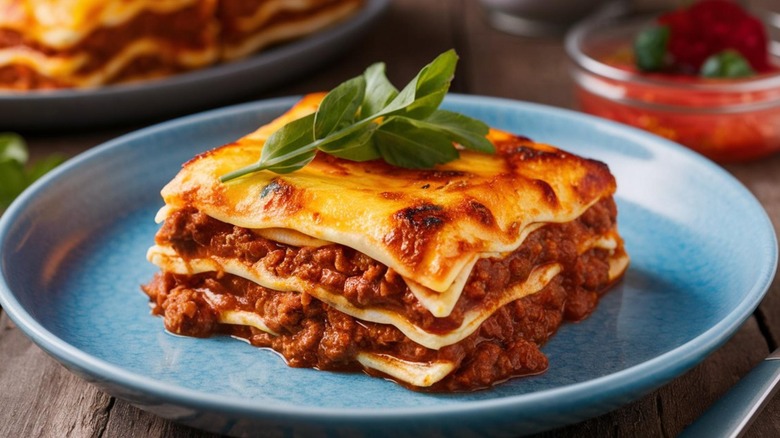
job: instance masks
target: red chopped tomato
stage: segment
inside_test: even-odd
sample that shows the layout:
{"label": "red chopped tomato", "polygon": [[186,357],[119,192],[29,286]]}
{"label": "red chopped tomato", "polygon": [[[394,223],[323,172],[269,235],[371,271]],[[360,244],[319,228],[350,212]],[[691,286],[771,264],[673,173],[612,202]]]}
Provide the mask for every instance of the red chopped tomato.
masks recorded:
{"label": "red chopped tomato", "polygon": [[727,0],[703,0],[686,9],[681,9],[664,14],[659,18],[658,23],[669,27],[670,35],[667,49],[672,58],[673,64],[680,73],[697,74],[705,60],[711,56],[729,49],[738,51],[751,65],[756,72],[763,73],[773,70],[769,60],[767,35],[763,23],[758,19],[750,15],[737,3]]}

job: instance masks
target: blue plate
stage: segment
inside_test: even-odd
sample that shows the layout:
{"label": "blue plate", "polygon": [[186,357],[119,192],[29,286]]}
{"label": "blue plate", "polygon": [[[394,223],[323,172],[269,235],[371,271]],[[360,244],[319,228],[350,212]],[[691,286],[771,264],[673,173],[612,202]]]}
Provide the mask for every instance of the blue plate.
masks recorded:
{"label": "blue plate", "polygon": [[619,225],[633,262],[623,281],[605,296],[595,313],[582,323],[565,325],[543,349],[550,359],[550,369],[542,375],[513,380],[486,391],[457,394],[424,394],[410,391],[390,382],[362,375],[289,368],[277,355],[226,337],[199,339],[172,336],[164,331],[161,318],[150,316],[146,297],[139,289],[157,270],[144,259],[158,226],[152,219],[162,203],[158,190],[195,154],[241,137],[294,104],[294,97],[240,105],[179,119],[129,134],[87,152],[44,177],[20,197],[0,220],[0,303],[19,327],[38,345],[77,374],[111,394],[157,414],[196,427],[228,434],[274,431],[286,435],[315,433],[443,436],[533,433],[575,422],[612,410],[658,387],[692,367],[734,333],[761,300],[772,280],[777,262],[777,241],[767,215],[753,196],[724,170],[682,147],[634,129],[578,113],[531,104],[481,97],[449,96],[445,106],[480,118],[492,125],[608,162],[618,180]]}
{"label": "blue plate", "polygon": [[361,35],[370,30],[372,25],[389,5],[389,0],[367,0],[363,8],[345,21],[308,36],[269,48],[240,61],[221,64],[156,80],[86,89],[45,90],[14,93],[0,92],[0,130],[39,130],[89,128],[103,125],[138,123],[187,113],[245,100],[249,96],[291,79],[334,58],[358,41]]}

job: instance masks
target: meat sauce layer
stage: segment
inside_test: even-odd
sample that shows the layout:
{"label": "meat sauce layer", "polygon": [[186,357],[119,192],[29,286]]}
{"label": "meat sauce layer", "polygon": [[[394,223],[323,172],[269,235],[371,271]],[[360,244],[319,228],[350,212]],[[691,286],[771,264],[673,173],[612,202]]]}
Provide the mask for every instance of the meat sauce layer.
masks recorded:
{"label": "meat sauce layer", "polygon": [[[153,303],[153,313],[164,317],[166,329],[177,334],[199,337],[227,334],[247,339],[252,345],[273,349],[282,355],[290,366],[335,370],[361,370],[354,356],[359,352],[383,353],[414,362],[449,361],[457,365],[452,373],[429,389],[436,391],[460,391],[484,388],[513,377],[544,372],[548,363],[540,348],[565,320],[580,320],[592,312],[600,296],[609,285],[607,250],[593,249],[578,255],[575,242],[590,236],[601,235],[613,226],[616,210],[613,200],[607,199],[593,206],[577,220],[566,224],[550,224],[530,234],[519,249],[503,259],[483,259],[475,266],[453,314],[447,318],[436,318],[423,308],[394,271],[358,252],[339,245],[297,248],[269,241],[247,230],[217,221],[194,210],[183,210],[169,217],[158,234],[157,243],[169,243],[186,258],[217,254],[227,257],[237,257],[248,263],[264,263],[278,274],[293,275],[314,279],[340,293],[357,306],[387,306],[403,313],[430,331],[444,331],[458,322],[469,308],[486,300],[496,299],[503,288],[525,280],[533,267],[552,262],[560,263],[564,270],[539,292],[502,306],[473,333],[458,343],[434,351],[410,340],[393,326],[360,321],[318,300],[307,293],[275,291],[230,274],[207,273],[190,276],[161,273],[143,288]],[[259,314],[276,336],[251,327],[220,324],[217,316],[224,310],[243,310]]]}
{"label": "meat sauce layer", "polygon": [[177,211],[167,218],[156,237],[157,244],[171,246],[184,260],[214,256],[239,260],[248,266],[259,264],[279,277],[296,277],[318,285],[333,293],[346,297],[357,308],[381,308],[405,315],[411,322],[429,332],[436,333],[448,332],[460,326],[466,313],[477,306],[487,306],[500,300],[506,288],[525,282],[534,267],[550,263],[559,263],[572,284],[571,304],[566,309],[566,319],[579,320],[588,315],[597,303],[596,291],[605,288],[609,281],[606,254],[599,269],[584,270],[580,265],[582,260],[576,244],[606,234],[614,225],[616,209],[613,199],[605,199],[594,205],[576,220],[568,223],[547,225],[531,233],[517,250],[503,258],[483,258],[476,263],[459,299],[450,315],[444,318],[436,318],[418,301],[401,276],[391,269],[361,253],[345,246],[336,244],[314,247],[292,247],[260,237],[250,230],[221,222],[191,208]]}

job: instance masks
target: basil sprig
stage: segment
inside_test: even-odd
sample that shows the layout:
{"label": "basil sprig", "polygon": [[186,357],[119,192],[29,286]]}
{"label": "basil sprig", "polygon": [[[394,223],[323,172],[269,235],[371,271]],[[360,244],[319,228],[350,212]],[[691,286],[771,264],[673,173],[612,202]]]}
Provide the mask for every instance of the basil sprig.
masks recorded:
{"label": "basil sprig", "polygon": [[23,138],[16,133],[0,133],[0,214],[26,188],[36,180],[64,161],[64,157],[60,155],[52,155],[27,166],[29,156],[26,144]]}
{"label": "basil sprig", "polygon": [[385,65],[381,63],[373,64],[361,75],[343,82],[326,95],[315,113],[286,124],[268,138],[259,162],[221,176],[223,182],[266,169],[281,174],[298,171],[314,159],[317,150],[345,159],[358,162],[381,159],[394,166],[413,169],[428,168],[457,159],[460,153],[453,143],[457,143],[467,149],[494,154],[494,146],[485,138],[489,128],[483,122],[461,114],[438,109],[451,84],[458,58],[453,49],[439,56],[426,66],[400,91],[393,86],[385,75]]}

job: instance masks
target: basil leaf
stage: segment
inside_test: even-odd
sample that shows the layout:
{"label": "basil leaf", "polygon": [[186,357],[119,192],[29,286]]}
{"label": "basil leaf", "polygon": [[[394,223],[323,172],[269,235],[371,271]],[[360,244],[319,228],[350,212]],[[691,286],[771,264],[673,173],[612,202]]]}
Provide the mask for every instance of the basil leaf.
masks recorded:
{"label": "basil leaf", "polygon": [[0,210],[7,208],[16,197],[26,188],[27,184],[23,164],[15,159],[5,158],[0,161]]}
{"label": "basil leaf", "polygon": [[17,134],[8,132],[0,133],[0,161],[10,159],[22,164],[26,163],[29,157],[25,142],[23,138]]}
{"label": "basil leaf", "polygon": [[421,119],[426,118],[436,110],[440,105],[449,89],[451,82],[453,78],[458,58],[453,49],[438,56],[433,62],[432,62],[421,70],[418,76],[415,97],[415,102],[407,107],[406,114],[410,117]]}
{"label": "basil leaf", "polygon": [[726,50],[709,56],[702,65],[700,72],[700,76],[711,78],[740,78],[755,75],[755,72],[748,61],[738,52],[734,50]]}
{"label": "basil leaf", "polygon": [[634,44],[634,49],[637,67],[643,71],[657,71],[662,69],[666,66],[667,54],[667,47],[671,29],[667,26],[656,26],[644,30],[639,33],[635,39]]}
{"label": "basil leaf", "polygon": [[376,130],[379,125],[372,123],[362,125],[360,129],[354,130],[347,135],[320,143],[318,147],[322,151],[335,156],[353,161],[361,162],[380,158],[381,156],[373,141],[373,136]]}
{"label": "basil leaf", "polygon": [[354,123],[357,111],[363,101],[366,88],[366,79],[362,76],[358,76],[341,84],[328,93],[322,101],[315,115],[314,124],[314,137],[318,139],[323,138],[337,130]]}
{"label": "basil leaf", "polygon": [[393,118],[380,125],[375,134],[375,144],[383,159],[390,164],[401,167],[416,169],[431,168],[438,164],[442,164],[458,158],[459,154],[450,139],[438,132],[420,128],[410,123],[404,118]]}
{"label": "basil leaf", "polygon": [[423,68],[413,80],[409,82],[393,100],[378,115],[387,116],[404,111],[408,117],[419,118],[425,118],[438,108],[449,87],[458,57],[452,49],[439,56]]}
{"label": "basil leaf", "polygon": [[377,63],[368,67],[364,73],[366,84],[366,93],[361,108],[361,118],[368,118],[375,115],[397,96],[399,92],[389,81],[385,74],[385,63]]}
{"label": "basil leaf", "polygon": [[313,126],[315,114],[309,115],[292,121],[275,132],[269,137],[264,146],[261,158],[260,163],[268,165],[273,164],[280,164],[290,159],[296,160],[300,150],[305,149],[313,155],[315,149],[312,144],[315,139],[313,133]]}
{"label": "basil leaf", "polygon": [[252,173],[262,170],[271,169],[278,173],[289,173],[304,167],[316,156],[316,146],[313,134],[313,128],[315,113],[310,115],[297,119],[285,125],[270,136],[264,145],[260,160],[256,163],[221,176],[220,180],[224,182]]}
{"label": "basil leaf", "polygon": [[495,147],[486,137],[489,131],[489,126],[478,120],[465,115],[445,110],[437,110],[425,120],[419,122],[429,129],[433,129],[445,132],[455,141],[462,145],[464,148],[480,152],[489,153],[495,153]]}

